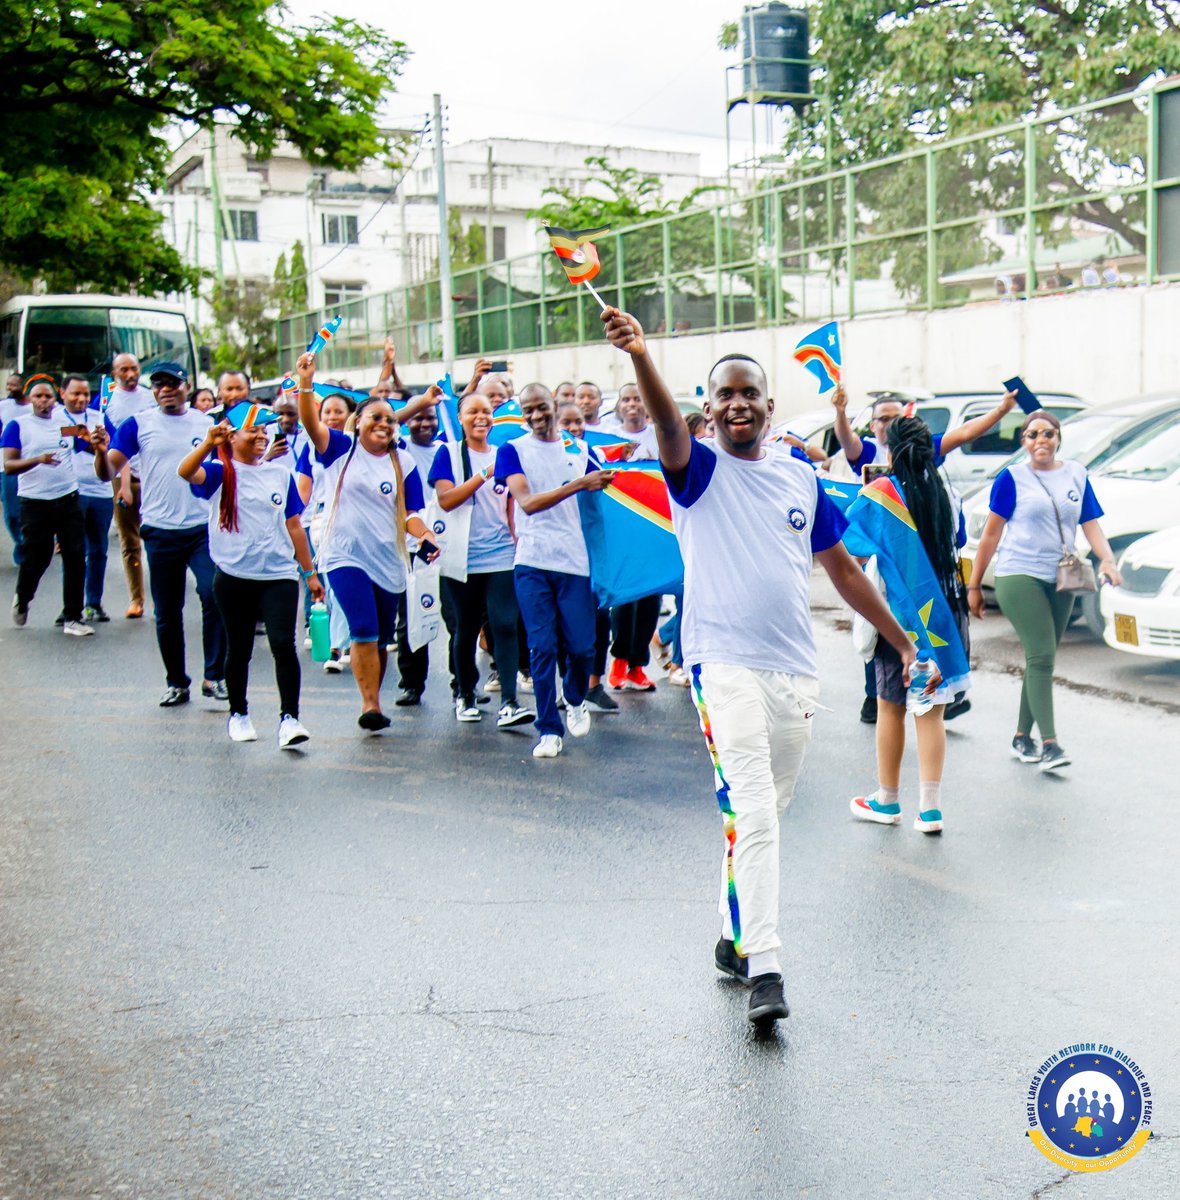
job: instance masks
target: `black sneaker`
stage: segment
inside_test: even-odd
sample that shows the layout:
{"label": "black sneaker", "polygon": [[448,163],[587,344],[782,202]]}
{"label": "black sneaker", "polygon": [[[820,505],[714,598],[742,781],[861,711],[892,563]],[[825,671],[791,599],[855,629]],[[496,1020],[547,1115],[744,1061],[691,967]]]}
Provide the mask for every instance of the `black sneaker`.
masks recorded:
{"label": "black sneaker", "polygon": [[388,728],[391,724],[391,718],[376,710],[365,710],[358,719],[358,725],[363,729],[370,732],[376,732]]}
{"label": "black sneaker", "polygon": [[224,680],[217,680],[211,683],[202,680],[201,691],[202,697],[220,703],[229,703],[228,691]]}
{"label": "black sneaker", "polygon": [[189,688],[168,686],[159,701],[159,707],[172,707],[187,704],[191,698]]}
{"label": "black sneaker", "polygon": [[769,1022],[789,1017],[789,1009],[784,995],[782,974],[770,973],[758,976],[751,980],[751,990],[748,1013],[749,1020],[756,1023]]}
{"label": "black sneaker", "polygon": [[1039,761],[1039,769],[1043,773],[1059,769],[1069,765],[1071,760],[1067,752],[1062,749],[1058,743],[1046,741],[1043,746]]}
{"label": "black sneaker", "polygon": [[607,692],[601,682],[588,689],[585,697],[585,701],[593,712],[604,713],[615,713],[619,712],[619,706]]}
{"label": "black sneaker", "polygon": [[403,689],[395,701],[395,706],[400,707],[406,707],[419,706],[421,703],[421,693],[413,689]]}
{"label": "black sneaker", "polygon": [[513,728],[524,725],[531,724],[535,721],[535,713],[514,702],[506,702],[499,710],[497,720],[497,727],[502,729]]}
{"label": "black sneaker", "polygon": [[63,611],[59,613],[54,622],[55,626],[60,627],[64,626],[68,619],[66,613]]}
{"label": "black sneaker", "polygon": [[866,697],[863,702],[860,712],[860,722],[866,724],[875,725],[877,721],[877,697]]}
{"label": "black sneaker", "polygon": [[720,938],[715,948],[715,964],[717,969],[744,984],[749,984],[748,967],[748,960],[739,956],[736,951],[734,941]]}
{"label": "black sneaker", "polygon": [[1041,749],[1030,736],[1023,734],[1018,734],[1013,738],[1011,747],[1013,756],[1023,763],[1039,763],[1041,759]]}
{"label": "black sneaker", "polygon": [[98,622],[101,623],[109,623],[111,619],[101,605],[89,605],[84,609],[83,618],[88,623]]}
{"label": "black sneaker", "polygon": [[963,693],[953,699],[952,703],[948,704],[944,710],[944,721],[949,721],[967,713],[971,710],[971,702]]}

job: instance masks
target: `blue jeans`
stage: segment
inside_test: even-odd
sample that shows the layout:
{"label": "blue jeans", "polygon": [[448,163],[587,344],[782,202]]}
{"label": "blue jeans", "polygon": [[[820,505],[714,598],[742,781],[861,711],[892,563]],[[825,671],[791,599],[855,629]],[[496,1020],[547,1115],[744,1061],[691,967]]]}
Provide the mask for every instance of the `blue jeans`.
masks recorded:
{"label": "blue jeans", "polygon": [[192,571],[201,605],[204,660],[204,680],[215,681],[223,678],[226,643],[225,629],[213,595],[214,565],[209,553],[207,525],[202,525],[174,530],[142,526],[141,533],[148,563],[150,591],[154,607],[157,639],[169,686],[187,688],[191,682],[185,668],[185,645],[183,616],[187,572]]}
{"label": "blue jeans", "polygon": [[666,619],[659,629],[660,640],[665,644],[671,646],[670,662],[683,667],[683,656],[681,642],[681,628],[684,599],[683,590],[672,593],[675,599],[676,611]]}
{"label": "blue jeans", "polygon": [[514,570],[515,592],[528,637],[530,664],[537,710],[536,726],[540,734],[563,735],[564,728],[556,703],[556,672],[559,626],[566,657],[563,688],[567,705],[579,705],[585,698],[595,649],[596,605],[588,577],[519,565]]}
{"label": "blue jeans", "polygon": [[86,551],[85,590],[85,606],[99,608],[102,602],[108,553],[109,531],[112,521],[114,509],[113,495],[101,496],[79,495],[83,515]]}
{"label": "blue jeans", "polygon": [[13,563],[19,566],[23,559],[23,545],[20,516],[20,504],[18,492],[19,476],[4,474],[0,479],[0,492],[2,499],[4,521],[13,543]]}

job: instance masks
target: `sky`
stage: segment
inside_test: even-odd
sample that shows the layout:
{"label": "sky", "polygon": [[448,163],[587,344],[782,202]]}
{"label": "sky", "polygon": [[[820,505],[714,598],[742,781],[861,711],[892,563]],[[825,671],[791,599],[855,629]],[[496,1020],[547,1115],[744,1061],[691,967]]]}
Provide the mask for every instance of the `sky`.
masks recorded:
{"label": "sky", "polygon": [[[380,28],[407,44],[412,53],[385,111],[393,123],[416,125],[430,108],[432,94],[439,91],[446,107],[447,144],[497,136],[700,152],[705,174],[725,173],[725,67],[740,60],[739,51],[723,52],[715,45],[722,24],[741,17],[742,0],[701,0],[689,6],[663,0],[635,0],[623,7],[568,2],[526,3],[521,0],[448,0],[392,6],[385,0],[339,0],[332,11]],[[750,123],[748,109],[740,108],[732,116],[731,137],[748,154]],[[305,19],[324,7],[309,0],[288,0],[293,15]]]}

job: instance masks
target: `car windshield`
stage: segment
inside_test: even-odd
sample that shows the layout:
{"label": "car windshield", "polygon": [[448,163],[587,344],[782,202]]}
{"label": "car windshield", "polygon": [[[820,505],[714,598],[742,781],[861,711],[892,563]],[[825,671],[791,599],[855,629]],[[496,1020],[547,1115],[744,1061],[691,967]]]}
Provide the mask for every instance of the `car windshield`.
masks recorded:
{"label": "car windshield", "polygon": [[1103,465],[1099,473],[1111,477],[1155,481],[1167,479],[1180,469],[1180,424],[1170,423],[1166,428],[1154,426],[1140,432],[1139,436],[1120,452]]}

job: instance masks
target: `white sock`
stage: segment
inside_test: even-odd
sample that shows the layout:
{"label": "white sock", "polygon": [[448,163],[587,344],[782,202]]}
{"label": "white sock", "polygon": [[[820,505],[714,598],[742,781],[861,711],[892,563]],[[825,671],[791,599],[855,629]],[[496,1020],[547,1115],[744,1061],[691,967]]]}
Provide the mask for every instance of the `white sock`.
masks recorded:
{"label": "white sock", "polygon": [[900,788],[889,788],[879,783],[876,794],[878,801],[883,805],[891,805],[899,802]]}
{"label": "white sock", "polygon": [[925,812],[934,809],[940,810],[941,781],[931,782],[920,781],[920,811]]}
{"label": "white sock", "polygon": [[782,974],[776,950],[749,954],[747,958],[748,968],[748,977],[752,979],[758,976],[771,973]]}

